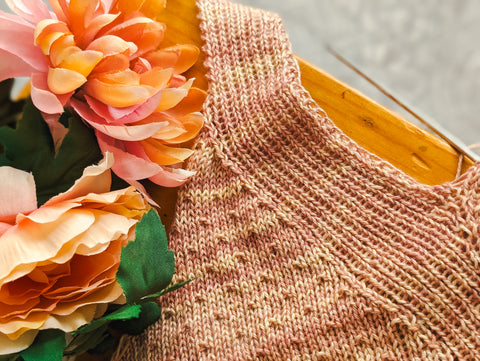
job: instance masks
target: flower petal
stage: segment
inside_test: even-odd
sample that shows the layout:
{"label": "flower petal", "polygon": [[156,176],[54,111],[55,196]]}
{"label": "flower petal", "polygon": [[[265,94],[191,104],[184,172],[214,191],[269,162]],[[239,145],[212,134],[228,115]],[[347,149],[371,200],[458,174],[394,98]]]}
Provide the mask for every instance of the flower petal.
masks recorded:
{"label": "flower petal", "polygon": [[39,40],[38,43],[42,51],[45,55],[49,55],[52,44],[57,40],[65,35],[63,32],[54,32],[46,35]]}
{"label": "flower petal", "polygon": [[140,83],[143,85],[148,85],[153,87],[157,89],[161,89],[165,87],[171,78],[173,73],[172,74],[172,69],[163,69],[156,67],[144,72],[140,75]]}
{"label": "flower petal", "polygon": [[104,152],[112,152],[115,158],[115,162],[112,167],[112,170],[121,178],[127,180],[133,180],[144,179],[153,176],[159,172],[159,166],[147,159],[143,159],[127,151],[118,144],[122,143],[99,132],[96,132],[100,148]]}
{"label": "flower petal", "polygon": [[149,176],[149,180],[156,184],[166,187],[175,187],[180,186],[183,184],[191,177],[196,173],[181,169],[174,169],[165,167],[154,176],[150,177]]}
{"label": "flower petal", "polygon": [[129,56],[133,54],[138,50],[137,46],[133,43],[127,42],[120,38],[116,36],[110,35],[106,35],[96,39],[87,46],[86,50],[94,50],[102,52],[106,56],[117,54],[125,54]]}
{"label": "flower petal", "polygon": [[69,199],[73,199],[91,193],[104,193],[109,191],[111,183],[111,175],[109,169],[112,165],[114,161],[112,154],[107,152],[103,160],[97,165],[93,165],[85,168],[81,177],[75,181],[74,185],[70,189],[65,192],[53,197],[44,204],[47,206]]}
{"label": "flower petal", "polygon": [[128,69],[130,64],[129,57],[124,54],[114,54],[112,55],[106,56],[100,61],[92,72],[92,74],[97,74],[107,72],[115,72],[122,71]]}
{"label": "flower petal", "polygon": [[109,106],[87,95],[85,97],[86,100],[91,109],[98,115],[103,118],[109,123],[113,125],[121,125],[136,122],[147,117],[157,108],[163,93],[159,92],[158,93],[149,98],[147,101],[141,104],[128,107],[118,108]]}
{"label": "flower petal", "polygon": [[0,81],[10,78],[23,77],[31,76],[29,75],[36,70],[29,64],[25,62],[19,57],[1,49],[0,50]]}
{"label": "flower petal", "polygon": [[192,84],[194,79],[191,79],[185,83],[182,87],[176,88],[167,88],[162,91],[162,99],[157,109],[158,112],[166,110],[171,108],[175,106],[180,103],[182,99],[186,97]]}
{"label": "flower petal", "polygon": [[53,314],[48,317],[40,329],[54,329],[52,328],[60,329],[66,332],[71,332],[88,323],[91,322],[95,314],[98,305],[93,304],[89,304],[76,310],[65,316],[61,315],[55,315]]}
{"label": "flower petal", "polygon": [[194,65],[198,59],[200,52],[197,46],[185,44],[187,45],[178,45],[145,54],[145,58],[149,61],[152,66],[158,66],[164,68],[173,68],[175,74],[180,74],[186,71]]}
{"label": "flower petal", "polygon": [[14,340],[11,340],[7,335],[0,332],[0,355],[6,355],[10,354],[17,353],[29,347],[33,342],[39,330],[31,330],[24,333],[21,336]]}
{"label": "flower petal", "polygon": [[[34,38],[33,37],[34,27],[15,15],[8,14],[0,11],[0,49],[16,56],[35,69],[41,71],[46,71],[48,64],[46,59],[40,48],[34,45]],[[15,38],[15,42],[11,40]]]}
{"label": "flower petal", "polygon": [[70,55],[82,50],[76,46],[73,34],[68,34],[64,34],[53,42],[50,47],[49,52],[49,56],[51,64],[56,67],[62,62],[70,57]]}
{"label": "flower petal", "polygon": [[158,14],[166,5],[166,0],[151,0],[147,1],[143,0],[118,0],[116,4],[116,9],[127,15],[138,11],[150,18],[154,19]]}
{"label": "flower petal", "polygon": [[87,47],[89,43],[91,43],[97,34],[105,27],[110,24],[117,19],[120,14],[119,13],[115,14],[103,13],[94,18],[88,25],[82,37],[76,40],[79,47],[83,48]]}
{"label": "flower petal", "polygon": [[118,72],[110,72],[96,75],[95,79],[97,79],[102,82],[110,84],[134,85],[140,85],[140,75],[130,69],[126,69],[126,70]]}
{"label": "flower petal", "polygon": [[173,139],[182,135],[186,133],[186,131],[183,126],[181,122],[174,118],[168,115],[163,112],[159,113],[154,113],[159,117],[159,121],[162,120],[166,121],[170,124],[154,134],[152,138],[164,141],[169,139]]}
{"label": "flower petal", "polygon": [[50,18],[51,16],[50,12],[47,5],[43,1],[37,0],[6,0],[7,4],[11,10],[24,19],[34,24],[38,23],[43,19]]}
{"label": "flower petal", "polygon": [[43,113],[43,117],[45,121],[48,125],[52,136],[55,149],[55,152],[57,152],[62,143],[64,138],[68,132],[68,129],[62,124],[59,121],[61,114],[57,113],[58,114],[51,114]]}
{"label": "flower petal", "polygon": [[68,5],[66,1],[67,0],[49,0],[49,3],[58,19],[65,22],[69,20],[67,18],[68,10]]}
{"label": "flower petal", "polygon": [[77,89],[84,84],[87,80],[85,76],[78,72],[73,70],[61,68],[49,68],[48,77],[48,86],[51,91],[56,94],[61,94],[59,95],[70,93]]}
{"label": "flower petal", "polygon": [[96,7],[98,3],[98,0],[70,0],[69,3],[68,12],[69,26],[74,34],[81,34],[84,32],[86,24],[89,24],[93,17]]}
{"label": "flower petal", "polygon": [[[164,142],[168,144],[178,144],[186,142],[191,140],[196,137],[202,128],[204,123],[204,116],[200,113],[197,112],[186,115],[179,120],[181,123],[185,132],[181,134],[176,137],[172,138],[163,139]],[[154,138],[157,138],[157,135],[154,135]]]}
{"label": "flower petal", "polygon": [[125,107],[143,103],[157,92],[157,89],[147,86],[138,86],[118,84],[109,84],[94,78],[88,81],[85,85],[84,88],[87,94],[106,104],[116,107]]}
{"label": "flower petal", "polygon": [[29,213],[36,209],[37,209],[37,204],[35,182],[32,174],[12,167],[2,166],[4,167],[0,167],[0,178],[2,181],[0,187],[0,222],[14,222],[17,213]]}
{"label": "flower petal", "polygon": [[108,124],[105,119],[98,116],[93,110],[89,108],[87,104],[78,100],[72,99],[71,103],[77,113],[93,127],[99,131],[113,138],[128,141],[136,141],[145,139],[150,137],[168,124],[167,122],[154,122],[145,124],[124,126],[126,125],[121,125],[117,126]]}
{"label": "flower petal", "polygon": [[160,165],[171,165],[176,164],[183,161],[193,154],[193,150],[185,148],[180,148],[170,147],[163,144],[159,141],[154,139],[145,139],[140,142],[144,149],[148,157],[154,162]]}
{"label": "flower petal", "polygon": [[140,17],[138,16],[127,20],[114,27],[107,32],[108,35],[114,35],[120,37],[126,41],[135,43],[137,45],[138,49],[135,55],[137,57],[157,48],[163,39],[163,36],[166,26],[151,19],[146,17]]}
{"label": "flower petal", "polygon": [[63,113],[64,110],[63,107],[73,93],[58,96],[50,91],[47,84],[47,75],[40,73],[33,73],[31,79],[31,97],[34,104],[38,109],[45,113],[52,114],[59,113]]}
{"label": "flower petal", "polygon": [[78,52],[72,54],[58,65],[63,68],[69,69],[75,71],[79,73],[85,77],[87,77],[98,63],[102,60],[103,56],[101,52],[90,50],[83,51],[79,50]]}
{"label": "flower petal", "polygon": [[12,224],[3,222],[0,221],[0,236],[2,236],[6,231],[12,227]]}
{"label": "flower petal", "polygon": [[30,272],[35,268],[37,262],[41,262],[55,257],[65,242],[85,232],[93,223],[95,219],[91,212],[79,210],[70,210],[67,214],[63,214],[54,222],[42,225],[42,232],[39,232],[38,225],[27,219],[23,220],[22,227],[12,228],[2,236],[2,242],[0,242],[0,281],[2,284],[21,277]]}
{"label": "flower petal", "polygon": [[170,109],[166,110],[167,114],[174,117],[181,117],[188,114],[195,112],[199,112],[203,109],[203,105],[207,96],[206,92],[196,87],[192,87],[188,92],[187,96],[180,101],[176,106]]}
{"label": "flower petal", "polygon": [[34,44],[42,47],[44,54],[48,55],[52,44],[56,39],[51,39],[51,34],[61,34],[56,37],[57,38],[70,32],[67,25],[63,22],[53,19],[48,18],[41,21],[36,25],[34,33]]}

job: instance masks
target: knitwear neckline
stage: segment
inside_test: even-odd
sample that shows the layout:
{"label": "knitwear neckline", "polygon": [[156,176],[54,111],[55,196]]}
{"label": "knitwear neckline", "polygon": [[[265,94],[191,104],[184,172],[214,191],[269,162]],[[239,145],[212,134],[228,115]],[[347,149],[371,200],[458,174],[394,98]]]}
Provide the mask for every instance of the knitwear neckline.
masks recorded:
{"label": "knitwear neckline", "polygon": [[[228,29],[218,29],[218,31],[233,32],[229,34],[225,33],[223,38],[213,38],[207,30],[212,29],[212,17],[207,15],[209,6],[214,10],[214,3],[207,0],[196,0],[197,4],[202,3],[203,10],[198,15],[204,43],[203,50],[206,57],[204,64],[207,70],[208,89],[205,109],[212,108],[212,100],[218,90],[228,88],[232,84],[225,84],[218,70],[230,67],[229,72],[236,72],[235,62],[243,66],[250,61],[253,66],[259,60],[258,67],[252,67],[249,71],[238,72],[234,74],[239,82],[243,81],[253,87],[249,91],[255,93],[255,77],[270,78],[270,84],[276,95],[280,92],[289,97],[288,101],[298,101],[300,106],[311,118],[316,138],[321,137],[328,146],[345,150],[345,159],[354,159],[364,165],[364,170],[382,183],[393,183],[394,188],[402,188],[407,191],[429,192],[443,194],[457,193],[472,187],[480,190],[480,162],[475,163],[456,179],[433,185],[422,183],[382,158],[364,148],[338,128],[328,115],[315,101],[301,83],[300,70],[281,19],[275,14],[269,14],[276,20],[276,24],[263,23],[266,11],[254,9],[236,4],[229,4],[244,11],[253,13],[252,17],[257,18],[259,22],[250,24],[255,28],[268,27],[268,39],[251,37],[267,32],[251,31],[242,24],[234,24]],[[226,130],[207,119],[208,141],[222,140]],[[233,49],[218,41],[228,39],[230,46],[232,38],[238,39]],[[253,48],[259,56],[257,60],[247,56]],[[241,99],[225,99],[226,102],[236,101],[235,106],[241,107]],[[269,127],[273,130],[282,124],[263,124],[263,128]],[[288,88],[277,87],[278,84],[291,84]],[[283,76],[282,81],[274,82],[277,75]],[[273,70],[272,74],[264,73],[265,68]],[[270,62],[275,66],[265,67],[265,62]],[[220,3],[230,3],[226,0],[219,0]],[[229,156],[226,150],[226,163]],[[232,147],[236,141],[232,138]],[[258,10],[258,18],[254,13]],[[243,170],[236,169],[236,173]],[[277,47],[270,45],[276,43]],[[270,58],[265,58],[266,53]],[[247,58],[242,59],[243,54]]]}
{"label": "knitwear neckline", "polygon": [[179,190],[176,212],[169,238],[169,246],[176,254],[174,283],[193,278],[190,284],[161,298],[162,318],[145,333],[125,342],[117,360],[282,360],[307,359],[329,360],[390,359],[480,360],[480,279],[479,266],[480,244],[480,174],[478,163],[456,180],[435,186],[421,184],[352,141],[330,121],[301,85],[298,66],[292,54],[285,31],[278,16],[221,0],[197,0],[200,13],[209,83],[209,94],[204,107],[206,123],[186,168],[198,173]]}

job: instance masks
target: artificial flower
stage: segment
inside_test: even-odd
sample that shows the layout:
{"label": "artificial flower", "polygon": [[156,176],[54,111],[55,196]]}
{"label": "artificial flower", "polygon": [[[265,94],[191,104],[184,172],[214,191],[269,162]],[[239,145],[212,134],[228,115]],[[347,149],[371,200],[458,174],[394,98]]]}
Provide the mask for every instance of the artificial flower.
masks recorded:
{"label": "artificial flower", "polygon": [[135,225],[150,207],[133,187],[110,192],[110,167],[113,161],[110,153],[99,165],[87,167],[82,175],[69,190],[52,198],[40,207],[36,206],[35,184],[31,174],[11,167],[0,167],[0,254],[0,355],[18,352],[28,347],[33,341],[39,330],[53,328],[71,332],[104,313],[108,304],[122,301],[124,296],[116,277],[121,251],[128,241],[134,238]]}
{"label": "artificial flower", "polygon": [[8,0],[8,4],[16,15],[0,12],[0,26],[2,33],[0,40],[0,61],[7,65],[0,69],[0,80],[10,77],[30,76],[32,102],[43,112],[54,134],[61,134],[55,124],[55,115],[62,113],[65,107],[70,107],[95,129],[101,150],[115,153],[116,162],[112,168],[115,173],[132,184],[138,180],[148,178],[159,185],[176,186],[181,184],[192,174],[180,169],[181,164],[193,151],[180,145],[196,137],[203,124],[203,117],[199,112],[205,96],[204,92],[191,86],[194,79],[187,80],[182,74],[196,62],[199,52],[195,46],[181,45],[160,49],[165,26],[150,17],[164,5],[164,1],[96,0],[49,0],[53,12],[40,0]]}

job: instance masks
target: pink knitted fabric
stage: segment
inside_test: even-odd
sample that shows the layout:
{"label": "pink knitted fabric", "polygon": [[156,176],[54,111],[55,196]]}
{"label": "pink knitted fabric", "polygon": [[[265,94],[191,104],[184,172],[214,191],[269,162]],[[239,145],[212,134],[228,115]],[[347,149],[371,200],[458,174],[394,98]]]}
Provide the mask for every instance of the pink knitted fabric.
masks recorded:
{"label": "pink knitted fabric", "polygon": [[161,320],[141,336],[124,339],[116,360],[453,360],[480,360],[480,165],[475,165],[456,181],[436,186],[423,185],[361,148],[334,126],[301,86],[298,67],[278,16],[219,0],[198,0],[209,73],[209,94],[205,107],[207,125],[188,164],[188,169],[198,171],[194,179],[181,189],[170,244],[176,255],[178,281],[196,277],[194,282],[163,299]]}

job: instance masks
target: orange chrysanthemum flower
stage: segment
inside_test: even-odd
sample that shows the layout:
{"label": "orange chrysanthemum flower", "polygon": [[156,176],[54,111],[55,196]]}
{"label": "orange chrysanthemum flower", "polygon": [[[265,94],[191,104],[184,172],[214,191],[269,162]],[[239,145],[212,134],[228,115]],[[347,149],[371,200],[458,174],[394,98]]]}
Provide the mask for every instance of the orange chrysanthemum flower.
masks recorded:
{"label": "orange chrysanthemum flower", "polygon": [[53,115],[62,113],[65,106],[70,107],[95,129],[101,150],[114,153],[116,161],[112,169],[115,173],[129,182],[138,185],[137,180],[148,178],[159,185],[176,186],[184,182],[191,174],[178,167],[193,151],[180,145],[194,138],[203,126],[204,119],[200,112],[206,93],[193,87],[192,82],[181,75],[197,61],[199,50],[194,46],[182,45],[166,48],[160,48],[166,26],[150,17],[164,6],[164,1],[98,0],[50,0],[53,13],[39,0],[11,0],[7,3],[17,15],[0,12],[0,22],[18,41],[0,41],[0,61],[9,65],[0,70],[0,79],[17,76],[31,76],[31,99],[42,112]]}

